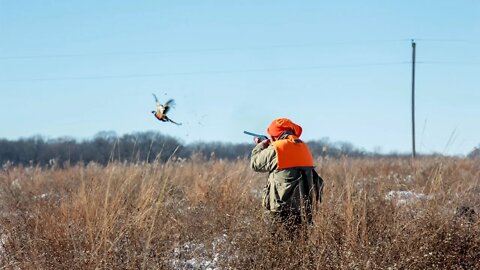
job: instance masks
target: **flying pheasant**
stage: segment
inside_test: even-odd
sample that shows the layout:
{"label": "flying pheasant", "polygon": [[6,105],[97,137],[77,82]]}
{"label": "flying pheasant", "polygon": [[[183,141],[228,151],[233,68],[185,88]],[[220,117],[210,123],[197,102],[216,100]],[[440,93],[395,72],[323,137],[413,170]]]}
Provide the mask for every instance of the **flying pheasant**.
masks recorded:
{"label": "flying pheasant", "polygon": [[172,99],[168,100],[165,104],[161,104],[158,100],[155,94],[153,94],[156,104],[156,111],[152,111],[152,114],[159,120],[163,122],[169,122],[173,123],[177,125],[181,125],[181,123],[178,123],[174,121],[167,117],[167,113],[175,104],[174,100]]}

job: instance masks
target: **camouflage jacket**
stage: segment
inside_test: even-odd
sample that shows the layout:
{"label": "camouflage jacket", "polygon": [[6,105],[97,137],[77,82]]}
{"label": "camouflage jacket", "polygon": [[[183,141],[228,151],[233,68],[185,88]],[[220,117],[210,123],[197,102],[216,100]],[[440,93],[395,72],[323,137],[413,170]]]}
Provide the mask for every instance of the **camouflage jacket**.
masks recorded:
{"label": "camouflage jacket", "polygon": [[277,170],[277,157],[275,149],[273,145],[265,146],[260,142],[252,151],[250,165],[253,170],[257,172],[265,172],[269,174],[267,183],[263,190],[262,199],[262,206],[267,210],[274,212],[288,211],[294,214],[301,214],[309,222],[311,222],[312,210],[317,203],[321,201],[321,197],[323,189],[323,180],[316,172],[313,167],[297,167]]}

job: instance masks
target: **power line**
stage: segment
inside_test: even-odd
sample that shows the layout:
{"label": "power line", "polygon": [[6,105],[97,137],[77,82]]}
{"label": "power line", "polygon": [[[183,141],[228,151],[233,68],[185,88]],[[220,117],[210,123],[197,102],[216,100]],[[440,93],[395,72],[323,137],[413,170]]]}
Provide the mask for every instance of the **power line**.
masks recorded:
{"label": "power line", "polygon": [[466,62],[448,61],[420,61],[422,62],[417,62],[417,64],[432,65],[458,65],[471,66],[480,65],[480,62]]}
{"label": "power line", "polygon": [[414,39],[417,41],[436,42],[443,42],[460,43],[480,43],[480,40],[476,39],[437,39],[423,38]]}
{"label": "power line", "polygon": [[[0,79],[0,83],[19,82],[51,81],[89,80],[118,79],[138,78],[147,77],[185,76],[194,75],[224,74],[235,73],[265,72],[276,71],[294,71],[309,70],[324,69],[347,68],[378,66],[387,66],[411,64],[413,62],[407,61],[401,62],[370,63],[353,64],[317,66],[295,67],[265,68],[244,69],[230,70],[193,71],[189,72],[151,73],[130,74],[116,75],[81,76],[63,77],[41,78],[29,78],[7,79]],[[416,61],[416,65],[440,65],[471,66],[480,65],[480,62],[453,62],[431,61]]]}
{"label": "power line", "polygon": [[33,55],[26,55],[0,56],[0,60],[24,60],[33,59],[64,58],[87,57],[91,57],[133,55],[153,55],[170,54],[193,53],[223,52],[226,51],[238,51],[261,50],[281,49],[298,48],[310,48],[347,45],[360,44],[382,43],[395,42],[405,42],[410,40],[408,39],[393,39],[391,40],[371,40],[359,41],[361,40],[353,41],[335,41],[311,44],[291,44],[277,45],[261,46],[218,48],[190,49],[178,49],[154,51],[134,51],[112,52],[75,53],[57,54]]}
{"label": "power line", "polygon": [[142,74],[109,75],[89,76],[65,77],[39,78],[30,78],[8,79],[0,80],[0,83],[19,82],[27,82],[50,81],[59,81],[82,80],[91,80],[114,79],[136,78],[149,77],[181,76],[198,75],[220,74],[239,73],[261,72],[280,71],[295,71],[310,70],[323,69],[346,68],[377,66],[382,66],[403,65],[411,63],[409,62],[387,62],[383,63],[368,63],[354,64],[319,66],[293,67],[267,68],[248,69],[226,70],[199,71],[185,72],[160,73]]}
{"label": "power line", "polygon": [[[204,53],[213,52],[234,51],[263,50],[278,49],[301,48],[310,48],[334,46],[356,45],[363,44],[381,43],[408,42],[412,39],[386,39],[384,40],[362,40],[340,41],[334,41],[310,44],[287,44],[279,45],[257,46],[238,47],[216,48],[190,49],[177,49],[154,51],[134,51],[112,52],[73,53],[36,55],[10,55],[0,56],[0,61],[12,60],[45,59],[64,58],[87,57],[104,57],[115,56],[138,55],[153,55],[170,54],[193,53]],[[442,39],[420,38],[416,38],[415,41],[436,42],[463,43],[480,43],[480,40],[474,39]]]}

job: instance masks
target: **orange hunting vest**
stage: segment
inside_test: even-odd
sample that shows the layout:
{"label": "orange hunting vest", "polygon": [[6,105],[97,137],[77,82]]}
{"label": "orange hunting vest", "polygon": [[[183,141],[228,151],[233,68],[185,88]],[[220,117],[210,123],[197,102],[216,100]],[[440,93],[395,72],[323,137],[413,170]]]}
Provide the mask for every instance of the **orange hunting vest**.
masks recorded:
{"label": "orange hunting vest", "polygon": [[296,167],[313,167],[314,165],[313,159],[312,155],[307,146],[304,142],[293,136],[288,136],[287,139],[284,139],[273,142],[276,151],[277,157],[277,169],[282,169]]}

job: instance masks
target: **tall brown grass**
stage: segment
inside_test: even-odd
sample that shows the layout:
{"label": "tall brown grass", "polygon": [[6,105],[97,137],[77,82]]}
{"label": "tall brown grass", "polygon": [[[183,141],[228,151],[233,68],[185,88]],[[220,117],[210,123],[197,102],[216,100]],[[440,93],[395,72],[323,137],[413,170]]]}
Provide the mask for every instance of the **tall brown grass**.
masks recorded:
{"label": "tall brown grass", "polygon": [[93,164],[59,169],[14,167],[0,172],[0,269],[274,269],[480,269],[480,223],[475,216],[454,215],[456,207],[467,206],[478,212],[480,200],[480,161],[450,158],[409,160],[403,159],[358,159],[318,160],[317,172],[325,179],[324,197],[314,218],[315,223],[301,232],[310,236],[296,239],[281,239],[271,235],[262,218],[263,211],[260,206],[260,193],[267,176],[252,172],[246,160],[232,162],[195,158],[189,161],[129,165],[112,163],[105,167]]}

